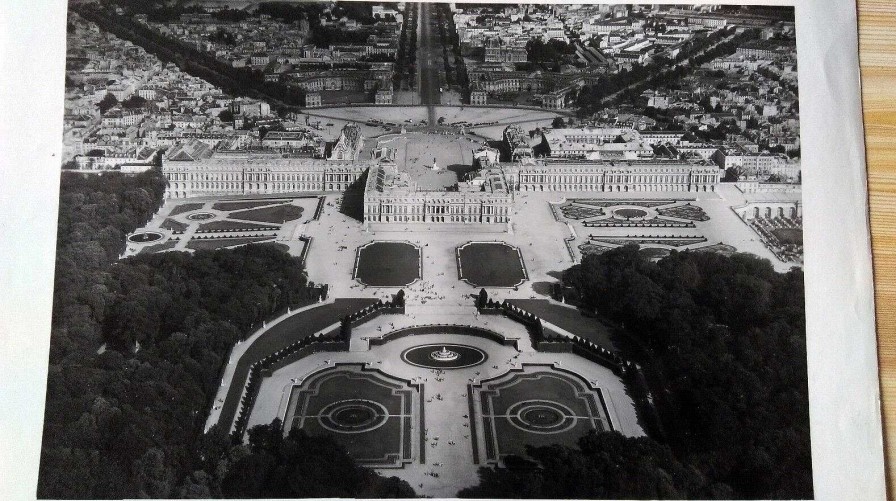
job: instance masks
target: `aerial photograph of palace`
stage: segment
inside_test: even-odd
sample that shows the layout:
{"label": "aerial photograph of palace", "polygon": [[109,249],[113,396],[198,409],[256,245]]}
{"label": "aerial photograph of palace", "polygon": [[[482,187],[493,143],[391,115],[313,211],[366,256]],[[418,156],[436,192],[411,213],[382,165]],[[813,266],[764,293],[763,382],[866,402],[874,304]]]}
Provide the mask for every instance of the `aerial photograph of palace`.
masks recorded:
{"label": "aerial photograph of palace", "polygon": [[346,498],[811,499],[813,495],[807,383],[797,42],[793,7],[716,5],[447,3],[215,0],[70,0],[68,7],[64,128],[53,321],[38,498]]}

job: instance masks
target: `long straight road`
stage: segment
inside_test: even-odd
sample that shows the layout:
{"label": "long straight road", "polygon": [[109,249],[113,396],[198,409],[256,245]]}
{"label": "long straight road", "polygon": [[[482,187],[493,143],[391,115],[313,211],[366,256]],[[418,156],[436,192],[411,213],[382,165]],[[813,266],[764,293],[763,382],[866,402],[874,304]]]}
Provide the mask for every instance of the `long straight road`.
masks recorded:
{"label": "long straight road", "polygon": [[418,52],[417,61],[419,82],[418,87],[421,98],[421,103],[428,106],[429,116],[429,125],[434,126],[436,120],[434,107],[440,104],[440,76],[443,69],[442,52],[438,37],[438,31],[435,25],[435,17],[432,12],[436,7],[429,3],[421,3],[419,7],[420,11],[418,18]]}

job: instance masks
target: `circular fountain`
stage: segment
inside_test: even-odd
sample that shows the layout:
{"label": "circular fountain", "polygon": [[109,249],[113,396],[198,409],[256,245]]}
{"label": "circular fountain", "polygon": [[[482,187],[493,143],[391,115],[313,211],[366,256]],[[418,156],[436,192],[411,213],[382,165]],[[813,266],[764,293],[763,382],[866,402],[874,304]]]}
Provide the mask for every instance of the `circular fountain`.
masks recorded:
{"label": "circular fountain", "polygon": [[448,362],[456,360],[461,356],[456,352],[448,350],[444,345],[441,350],[430,352],[430,358],[438,362]]}
{"label": "circular fountain", "polygon": [[456,344],[426,344],[407,349],[401,355],[402,360],[411,365],[434,369],[456,369],[475,366],[483,363],[488,357],[484,351],[471,346]]}

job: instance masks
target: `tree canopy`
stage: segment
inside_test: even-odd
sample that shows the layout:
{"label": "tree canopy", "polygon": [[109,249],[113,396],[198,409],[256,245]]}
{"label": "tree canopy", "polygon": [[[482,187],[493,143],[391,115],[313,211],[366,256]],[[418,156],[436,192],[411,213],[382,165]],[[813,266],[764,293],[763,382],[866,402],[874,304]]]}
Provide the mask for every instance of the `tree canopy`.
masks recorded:
{"label": "tree canopy", "polygon": [[[277,310],[303,305],[313,300],[301,263],[273,245],[261,244],[230,250],[161,253],[117,259],[124,249],[126,235],[146,223],[160,207],[166,181],[157,170],[134,176],[111,173],[93,177],[71,172],[62,173],[50,357],[42,452],[37,495],[42,498],[220,497],[221,484],[240,449],[234,450],[227,434],[215,428],[203,435],[203,426],[220,382],[220,375],[232,345],[247,334],[252,326]],[[378,489],[383,485],[362,471],[356,475]],[[321,497],[332,497],[345,491],[320,491]]]}
{"label": "tree canopy", "polygon": [[395,498],[414,497],[415,493],[408,483],[395,477],[385,478],[368,469],[359,467],[339,444],[328,436],[310,436],[301,430],[294,430],[284,439],[281,420],[277,419],[269,425],[258,425],[249,430],[248,454],[245,446],[235,446],[229,455],[232,462],[222,482],[222,495],[226,497],[269,498],[316,498],[329,497],[352,498]]}
{"label": "tree canopy", "polygon": [[117,99],[112,93],[107,93],[103,98],[97,105],[98,108],[101,114],[105,114],[108,110],[114,107],[119,103]]}
{"label": "tree canopy", "polygon": [[666,499],[731,497],[731,489],[724,485],[711,483],[697,470],[677,460],[669,448],[647,437],[626,437],[617,432],[591,432],[579,440],[578,448],[557,445],[527,448],[527,458],[507,458],[504,467],[479,469],[480,485],[459,491],[458,497],[468,498],[603,499]]}
{"label": "tree canopy", "polygon": [[652,437],[630,438],[614,432],[593,432],[580,440],[577,449],[557,445],[527,449],[527,458],[508,458],[504,467],[479,469],[480,485],[460,491],[460,497],[495,498],[729,498],[767,499],[811,498],[813,494],[808,410],[803,279],[801,269],[778,274],[768,261],[746,253],[727,256],[706,252],[676,252],[657,262],[650,261],[633,244],[590,256],[564,273],[562,281],[580,307],[618,325],[619,344],[629,357],[639,362],[651,391],[660,421]]}
{"label": "tree canopy", "polygon": [[563,282],[575,291],[583,308],[596,311],[621,325],[630,351],[639,357],[656,397],[656,403],[669,444],[680,459],[694,466],[714,481],[729,484],[738,496],[763,498],[812,497],[803,272],[797,268],[778,274],[767,260],[743,253],[728,257],[710,252],[675,252],[655,264],[642,256],[635,244],[597,255],[590,255],[564,273]]}

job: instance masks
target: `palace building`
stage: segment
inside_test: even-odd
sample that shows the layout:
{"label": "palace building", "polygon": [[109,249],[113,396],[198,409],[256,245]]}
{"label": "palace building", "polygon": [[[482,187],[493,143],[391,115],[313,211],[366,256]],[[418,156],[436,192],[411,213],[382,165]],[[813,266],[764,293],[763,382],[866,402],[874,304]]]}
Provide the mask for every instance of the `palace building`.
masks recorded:
{"label": "palace building", "polygon": [[554,191],[571,192],[576,191],[597,192],[662,191],[683,191],[687,192],[708,191],[715,191],[715,186],[721,181],[721,171],[717,166],[710,164],[694,164],[683,161],[625,161],[603,162],[549,161],[530,161],[522,163],[506,163],[497,165],[503,171],[511,189],[515,191]]}
{"label": "palace building", "polygon": [[392,163],[381,163],[370,168],[366,184],[364,198],[364,223],[455,223],[478,224],[505,224],[510,222],[512,210],[512,197],[500,172],[484,178],[478,183],[459,183],[457,191],[439,190],[419,190],[406,172],[402,172]]}
{"label": "palace building", "polygon": [[[683,192],[714,191],[723,171],[709,162],[695,163],[679,160],[594,160],[549,158],[535,159],[518,153],[519,161],[500,163],[495,149],[477,157],[482,168],[477,175],[448,188],[428,190],[419,188],[415,180],[395,162],[395,152],[389,148],[377,148],[368,159],[359,159],[363,139],[359,126],[349,125],[344,127],[337,141],[327,147],[325,159],[280,151],[216,150],[204,141],[192,140],[177,145],[163,158],[162,171],[169,183],[166,193],[167,198],[233,195],[259,195],[310,192],[342,192],[367,174],[364,190],[364,223],[428,223],[507,224],[511,219],[514,192],[635,192],[646,191]],[[528,146],[526,135],[509,127],[504,138],[515,143],[516,154]],[[614,135],[613,132],[595,136],[597,144]]]}
{"label": "palace building", "polygon": [[329,148],[327,159],[269,151],[217,151],[203,141],[191,140],[177,145],[162,159],[162,172],[169,183],[166,193],[166,198],[183,198],[204,196],[276,194],[302,192],[343,191],[360,178],[367,169],[377,162],[357,160],[364,140],[359,127],[350,125],[345,127],[336,143]]}
{"label": "palace building", "polygon": [[372,162],[362,161],[331,161],[306,157],[298,157],[266,152],[215,152],[211,157],[192,160],[163,158],[162,172],[170,183],[166,192],[166,198],[184,198],[206,196],[237,195],[256,195],[304,192],[344,191],[369,168]]}

